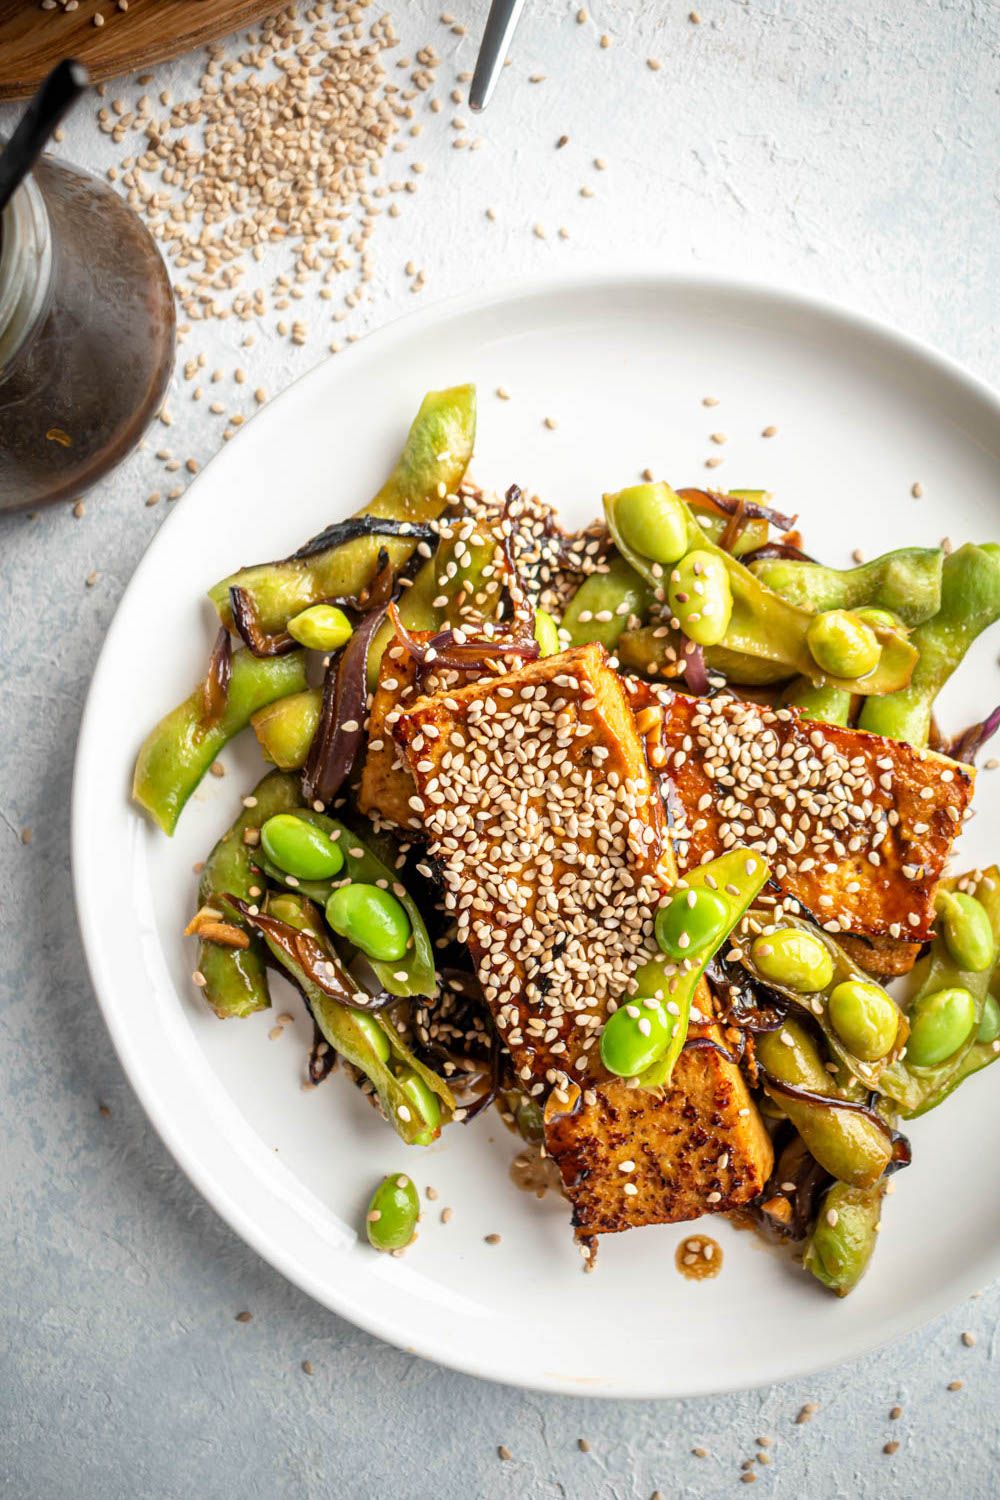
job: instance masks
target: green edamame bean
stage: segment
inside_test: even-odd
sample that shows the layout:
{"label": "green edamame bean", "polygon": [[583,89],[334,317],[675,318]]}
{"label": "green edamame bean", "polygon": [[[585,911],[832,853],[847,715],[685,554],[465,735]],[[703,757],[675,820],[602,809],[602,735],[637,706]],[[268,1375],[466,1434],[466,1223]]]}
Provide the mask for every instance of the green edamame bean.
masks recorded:
{"label": "green edamame bean", "polygon": [[372,1016],[361,1011],[352,1009],[351,1013],[356,1027],[363,1035],[374,1053],[382,1063],[388,1063],[390,1055],[390,1046],[388,1037]]}
{"label": "green edamame bean", "polygon": [[857,618],[871,627],[875,628],[896,629],[900,623],[897,617],[887,609],[870,606],[858,609],[854,612]]}
{"label": "green edamame bean", "polygon": [[1000,1004],[993,995],[989,994],[985,999],[982,1014],[976,1036],[976,1040],[980,1043],[989,1044],[1000,1038]]}
{"label": "green edamame bean", "polygon": [[960,970],[972,973],[980,973],[992,967],[996,957],[996,945],[989,917],[984,907],[975,897],[961,892],[939,891],[936,898],[936,909],[941,922],[941,934],[948,952]]}
{"label": "green edamame bean", "polygon": [[829,1015],[831,1024],[846,1048],[856,1057],[864,1061],[875,1061],[884,1057],[891,1051],[897,1036],[899,1017],[896,1008],[888,996],[878,985],[858,980],[848,980],[836,985],[829,997]]}
{"label": "green edamame bean", "polygon": [[393,1173],[385,1177],[372,1195],[366,1217],[367,1237],[373,1248],[380,1251],[391,1251],[403,1249],[412,1242],[419,1218],[419,1197],[413,1182],[404,1174]]}
{"label": "green edamame bean", "polygon": [[668,590],[668,602],[685,635],[699,645],[710,646],[720,643],[726,634],[732,616],[733,602],[731,584],[725,563],[719,554],[696,548],[687,554],[671,572]]}
{"label": "green edamame bean", "polygon": [[970,992],[964,988],[951,987],[918,998],[909,1014],[910,1034],[907,1046],[907,1060],[913,1067],[935,1067],[954,1055],[967,1039],[976,1023],[975,1002]]}
{"label": "green edamame bean", "polygon": [[831,610],[817,616],[806,629],[806,640],[812,657],[823,671],[842,678],[855,679],[866,675],[878,665],[882,647],[873,629],[854,613],[843,610]]}
{"label": "green edamame bean", "polygon": [[368,957],[381,961],[395,961],[405,956],[412,929],[404,907],[392,893],[370,884],[354,882],[334,890],[326,904],[326,918],[331,928],[363,951]]}
{"label": "green edamame bean", "polygon": [[298,613],[289,620],[287,629],[294,639],[307,648],[324,651],[336,651],[346,644],[353,633],[353,628],[346,614],[339,608],[326,604],[316,604]]}
{"label": "green edamame bean", "polygon": [[534,637],[539,646],[541,657],[548,657],[559,653],[562,648],[559,639],[558,628],[552,616],[546,611],[542,609],[535,609]]}
{"label": "green edamame bean", "polygon": [[414,1138],[416,1144],[429,1145],[433,1139],[441,1117],[441,1109],[439,1100],[416,1073],[411,1071],[402,1071],[397,1074],[397,1080],[419,1116],[425,1123],[426,1129]]}
{"label": "green edamame bean", "polygon": [[600,1048],[601,1058],[608,1071],[620,1077],[636,1077],[645,1072],[664,1053],[670,1041],[678,1019],[668,1014],[659,1000],[635,998],[620,1006],[606,1022],[601,1035]]}
{"label": "green edamame bean", "polygon": [[616,522],[626,545],[645,558],[664,565],[673,563],[682,557],[687,549],[687,521],[682,503],[666,484],[658,482],[633,486],[620,491],[614,499]]}
{"label": "green edamame bean", "polygon": [[725,934],[729,925],[729,907],[720,895],[708,889],[678,891],[666,905],[657,912],[655,923],[655,936],[660,949],[678,961],[696,956],[704,947],[715,942]]}
{"label": "green edamame bean", "polygon": [[773,981],[804,994],[815,993],[826,989],[833,977],[834,968],[831,956],[819,938],[795,928],[785,928],[756,937],[751,947],[751,957],[754,965],[764,979]]}
{"label": "green edamame bean", "polygon": [[344,856],[338,845],[323,831],[295,815],[286,813],[272,816],[261,827],[261,844],[269,861],[287,874],[306,880],[325,880],[335,875],[343,868]]}

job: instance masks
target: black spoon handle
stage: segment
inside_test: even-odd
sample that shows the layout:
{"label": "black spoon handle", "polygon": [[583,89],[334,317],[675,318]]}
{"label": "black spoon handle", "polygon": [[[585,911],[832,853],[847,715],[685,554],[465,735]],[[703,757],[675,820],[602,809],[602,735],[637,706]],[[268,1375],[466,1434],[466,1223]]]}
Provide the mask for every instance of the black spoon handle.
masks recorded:
{"label": "black spoon handle", "polygon": [[16,189],[31,170],[53,132],[67,112],[89,85],[89,74],[83,65],[71,59],[63,59],[47,76],[29,103],[0,159],[0,213],[4,208]]}

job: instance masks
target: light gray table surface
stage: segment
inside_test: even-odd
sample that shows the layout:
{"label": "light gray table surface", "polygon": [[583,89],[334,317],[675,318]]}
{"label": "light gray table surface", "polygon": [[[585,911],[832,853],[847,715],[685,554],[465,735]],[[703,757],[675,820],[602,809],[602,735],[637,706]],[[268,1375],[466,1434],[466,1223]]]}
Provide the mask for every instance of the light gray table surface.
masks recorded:
{"label": "light gray table surface", "polygon": [[[713,1400],[605,1404],[518,1392],[448,1372],[382,1344],[313,1304],[242,1244],[181,1175],[137,1103],[113,1052],[86,975],[72,908],[68,829],[73,752],[88,681],[119,596],[168,507],[143,505],[148,492],[166,489],[156,434],[89,497],[80,520],[66,507],[0,519],[0,983],[3,993],[0,1087],[0,1493],[21,1500],[205,1500],[238,1496],[573,1497],[714,1496],[732,1492],[759,1435],[774,1439],[755,1483],[773,1496],[988,1496],[997,1488],[1000,1289],[994,1287],[895,1347],[806,1381]],[[701,25],[689,21],[687,0],[644,7],[600,1],[581,25],[572,0],[530,4],[492,108],[468,129],[485,143],[479,152],[451,150],[454,75],[471,69],[483,5],[453,0],[465,37],[442,25],[431,0],[416,0],[395,16],[405,50],[431,40],[443,58],[437,91],[447,102],[420,139],[427,172],[402,217],[379,224],[371,295],[341,328],[360,334],[427,300],[510,276],[654,256],[670,267],[733,270],[833,295],[925,337],[988,379],[1000,377],[997,335],[997,7],[978,0],[889,0],[875,8],[807,0],[700,0]],[[184,347],[275,391],[324,357],[331,334],[314,288],[301,306],[316,322],[300,347],[262,321],[254,349],[240,356],[232,324],[200,324]],[[171,445],[204,462],[220,444],[221,422],[178,394]],[[64,154],[99,171],[121,158],[86,108],[68,125]],[[190,57],[157,71],[179,98],[197,76]],[[426,268],[426,289],[411,296],[404,264]],[[810,1422],[795,1422],[803,1402],[819,1403]],[[113,92],[133,99],[139,86],[125,81]]]}

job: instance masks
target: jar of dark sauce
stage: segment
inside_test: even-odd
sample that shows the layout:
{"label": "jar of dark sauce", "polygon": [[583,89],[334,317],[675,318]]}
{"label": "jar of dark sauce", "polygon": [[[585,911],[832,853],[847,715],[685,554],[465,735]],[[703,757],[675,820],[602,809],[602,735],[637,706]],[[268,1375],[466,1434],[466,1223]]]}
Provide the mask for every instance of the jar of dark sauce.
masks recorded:
{"label": "jar of dark sauce", "polygon": [[175,303],[163,261],[148,231],[119,196],[93,176],[52,158],[43,157],[15,193],[0,218],[0,512],[77,497],[123,459],[137,443],[163,401],[173,365],[175,341]]}

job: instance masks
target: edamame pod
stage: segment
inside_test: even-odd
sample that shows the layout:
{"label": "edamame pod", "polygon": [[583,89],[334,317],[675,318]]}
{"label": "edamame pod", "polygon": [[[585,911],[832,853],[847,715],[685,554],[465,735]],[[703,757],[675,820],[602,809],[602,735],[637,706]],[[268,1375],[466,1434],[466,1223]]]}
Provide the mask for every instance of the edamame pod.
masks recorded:
{"label": "edamame pod", "polygon": [[[243,840],[247,830],[259,827],[262,821],[299,806],[301,796],[298,778],[271,771],[254,789],[252,805],[245,808],[209,854],[201,873],[198,890],[199,906],[221,910],[222,897],[228,893],[250,902],[263,883],[255,864],[256,850]],[[240,949],[201,939],[196,970],[205,980],[202,990],[205,1000],[220,1018],[249,1015],[270,1005],[265,963],[265,946],[259,935],[239,916],[228,912],[225,920],[232,921],[250,936],[249,947]]]}
{"label": "edamame pod", "polygon": [[[279,964],[286,970],[306,997],[316,1024],[331,1047],[372,1081],[386,1117],[407,1144],[426,1144],[440,1133],[440,1121],[449,1119],[456,1105],[447,1084],[415,1057],[384,1013],[361,1013],[322,991],[284,949],[265,933],[265,942]],[[321,913],[308,899],[290,893],[268,897],[267,914],[300,931],[307,929],[321,948],[326,946]],[[415,1076],[434,1098],[437,1114],[433,1119],[422,1111],[411,1082]],[[375,1044],[370,1036],[373,1025],[381,1031],[383,1040]],[[336,962],[332,949],[327,948],[331,961]]]}
{"label": "edamame pod", "polygon": [[652,599],[653,589],[622,556],[611,556],[607,572],[590,574],[580,585],[564,610],[561,625],[571,647],[598,641],[609,651],[614,651],[630,620],[643,618]]}
{"label": "edamame pod", "polygon": [[885,1183],[881,1180],[867,1187],[851,1186],[842,1182],[835,1182],[826,1193],[808,1239],[803,1256],[803,1266],[822,1284],[842,1297],[854,1289],[867,1270],[877,1241]]}
{"label": "edamame pod", "polygon": [[919,748],[927,746],[934,700],[977,636],[1000,617],[1000,557],[990,547],[967,544],[945,558],[942,574],[941,604],[937,615],[915,628],[910,642],[920,655],[908,685],[877,698],[868,699],[862,709],[859,728],[905,741]]}
{"label": "edamame pod", "polygon": [[[755,1040],[756,1058],[765,1071],[764,1088],[778,1103],[798,1130],[815,1161],[838,1180],[856,1186],[869,1186],[881,1177],[894,1152],[888,1132],[858,1108],[843,1107],[838,1101],[855,1104],[838,1093],[815,1042],[799,1021],[787,1019],[777,1031],[759,1034]],[[781,1085],[813,1095],[816,1099],[803,1098],[784,1091]]]}
{"label": "edamame pod", "polygon": [[[666,956],[643,963],[635,974],[636,998],[623,1001],[605,1024],[601,1038],[601,1058],[608,1070],[620,1076],[638,1076],[644,1088],[666,1087],[687,1035],[692,999],[707,964],[764,886],[769,874],[767,863],[749,849],[737,848],[687,873],[657,914],[656,931]],[[683,955],[679,960],[669,956],[671,952]]]}
{"label": "edamame pod", "polygon": [[278,699],[254,714],[250,720],[265,759],[283,770],[301,769],[305,762],[319,722],[323,691],[319,688],[307,688]]}
{"label": "edamame pod", "polygon": [[[272,634],[284,630],[289,619],[315,603],[335,597],[356,597],[374,576],[380,549],[384,548],[397,568],[409,558],[417,542],[402,536],[369,535],[313,551],[240,570],[217,583],[208,593],[223,623],[232,627],[230,588],[241,588],[262,632]],[[425,395],[394,470],[377,495],[358,515],[411,524],[428,522],[439,516],[462,480],[474,446],[476,418],[475,386],[465,385]]]}
{"label": "edamame pod", "polygon": [[858,610],[871,606],[891,613],[904,625],[912,627],[932,618],[940,608],[943,553],[940,549],[905,548],[884,554],[852,569],[838,570],[813,562],[783,558],[764,558],[750,562],[751,571],[772,590],[795,605],[819,612],[834,610]]}
{"label": "edamame pod", "polygon": [[250,722],[252,715],[263,706],[306,687],[304,652],[298,651],[278,657],[258,658],[243,647],[232,652],[229,678],[220,715],[205,719],[206,687],[201,684],[187,699],[160,721],[147,737],[138,754],[132,788],[133,799],[145,808],[168,835],[172,835],[183,807],[225,745]]}

